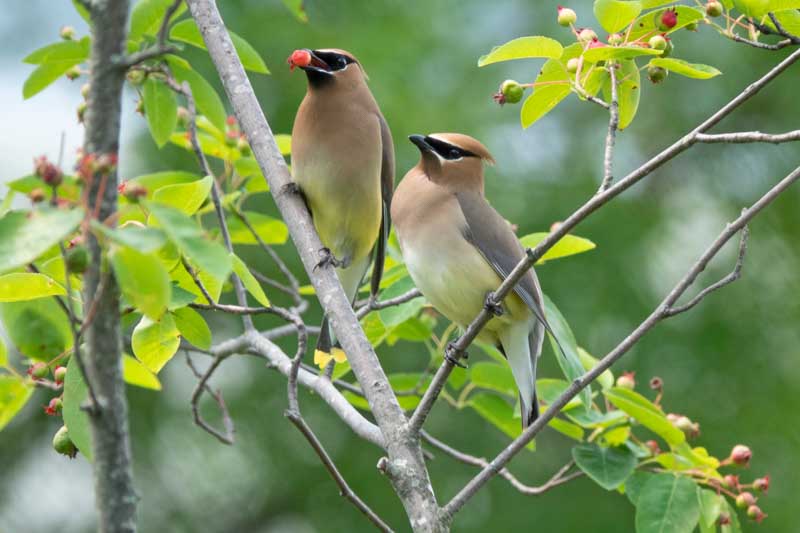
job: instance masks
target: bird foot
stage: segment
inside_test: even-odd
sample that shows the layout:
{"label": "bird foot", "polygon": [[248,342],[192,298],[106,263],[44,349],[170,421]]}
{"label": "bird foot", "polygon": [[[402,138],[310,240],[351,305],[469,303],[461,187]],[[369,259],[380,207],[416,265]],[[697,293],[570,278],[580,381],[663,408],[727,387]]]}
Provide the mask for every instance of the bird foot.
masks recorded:
{"label": "bird foot", "polygon": [[[444,356],[445,360],[454,366],[457,366],[466,370],[467,366],[459,361],[459,357],[457,357],[459,351],[455,344],[451,342],[447,346],[444,352]],[[469,358],[467,352],[463,352],[461,358],[465,359]]]}
{"label": "bird foot", "polygon": [[495,301],[493,292],[489,292],[486,296],[484,304],[484,308],[495,316],[500,316],[504,314],[504,310],[501,304]]}
{"label": "bird foot", "polygon": [[299,195],[303,193],[300,187],[296,182],[290,181],[283,186],[282,191],[283,194],[297,194]]}
{"label": "bird foot", "polygon": [[316,271],[317,269],[322,267],[333,266],[337,268],[346,268],[349,264],[349,260],[341,260],[336,258],[329,248],[323,246],[319,251],[321,258],[319,262],[315,265],[314,270]]}

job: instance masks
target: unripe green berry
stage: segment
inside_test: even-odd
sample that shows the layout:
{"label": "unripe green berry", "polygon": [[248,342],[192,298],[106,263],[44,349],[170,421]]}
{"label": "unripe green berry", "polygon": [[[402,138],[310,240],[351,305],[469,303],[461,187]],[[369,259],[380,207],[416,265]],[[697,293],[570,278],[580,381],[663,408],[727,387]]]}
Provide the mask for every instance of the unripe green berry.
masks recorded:
{"label": "unripe green berry", "polygon": [[503,95],[506,103],[518,103],[522,98],[525,89],[515,80],[506,80],[501,84],[500,91]]}
{"label": "unripe green berry", "polygon": [[757,502],[755,498],[750,492],[743,492],[736,496],[735,504],[739,508],[744,509],[753,505]]}
{"label": "unripe green berry", "polygon": [[570,58],[566,64],[566,68],[569,73],[576,73],[579,67],[580,61],[578,58]]}
{"label": "unripe green berry", "polygon": [[139,85],[144,82],[146,75],[142,70],[132,69],[127,72],[126,78],[131,84],[135,85]]}
{"label": "unripe green berry", "polygon": [[648,77],[651,82],[655,84],[661,83],[667,76],[667,70],[661,67],[653,66],[649,66],[647,71]]}
{"label": "unripe green berry", "polygon": [[63,26],[60,31],[60,37],[64,40],[73,40],[75,36],[75,28],[71,26]]}
{"label": "unripe green berry", "polygon": [[651,48],[657,50],[664,50],[667,46],[667,41],[664,36],[660,35],[656,35],[651,37],[648,43]]}
{"label": "unripe green berry", "polygon": [[577,18],[575,11],[569,8],[558,6],[558,13],[557,20],[558,24],[562,26],[567,27],[576,22]]}
{"label": "unripe green berry", "polygon": [[85,272],[89,263],[89,253],[86,247],[78,245],[69,249],[66,253],[66,265],[67,271],[73,274],[81,274]]}
{"label": "unripe green berry", "polygon": [[57,366],[53,372],[54,378],[56,383],[60,383],[64,382],[67,372],[67,368],[63,366]]}
{"label": "unripe green berry", "polygon": [[54,450],[60,454],[62,454],[74,458],[77,453],[77,449],[69,436],[68,431],[66,426],[62,426],[56,433],[52,442]]}
{"label": "unripe green berry", "polygon": [[667,43],[666,47],[663,51],[661,57],[667,57],[671,55],[674,49],[674,45],[672,39],[669,38],[665,38]]}
{"label": "unripe green berry", "polygon": [[78,120],[79,123],[83,123],[88,106],[86,102],[84,101],[79,104],[76,111]]}
{"label": "unripe green berry", "polygon": [[78,66],[74,66],[70,68],[65,72],[65,76],[70,80],[74,80],[81,76],[81,71],[79,67]]}
{"label": "unripe green berry", "polygon": [[578,36],[578,40],[585,43],[591,42],[597,39],[597,34],[590,28],[584,28],[579,32]]}
{"label": "unripe green berry", "polygon": [[686,31],[690,31],[694,32],[698,30],[698,24],[695,20],[685,26]]}
{"label": "unripe green berry", "polygon": [[29,375],[36,379],[44,379],[48,377],[50,371],[48,366],[46,363],[38,362],[31,366],[28,370]]}
{"label": "unripe green berry", "polygon": [[243,135],[238,138],[237,144],[237,148],[242,156],[247,156],[251,155],[251,149],[247,141],[246,137]]}
{"label": "unripe green berry", "polygon": [[609,36],[607,40],[607,41],[609,45],[616,46],[622,44],[624,40],[622,35],[618,33],[614,33],[610,35]]}
{"label": "unripe green berry", "polygon": [[180,126],[185,128],[188,126],[190,118],[190,114],[187,108],[180,105],[177,109],[177,121]]}
{"label": "unripe green berry", "polygon": [[90,84],[86,83],[81,88],[81,96],[85,99],[87,99],[89,95],[90,89]]}
{"label": "unripe green berry", "polygon": [[723,6],[719,1],[715,0],[710,0],[706,5],[705,10],[707,15],[711,17],[717,17],[723,14]]}

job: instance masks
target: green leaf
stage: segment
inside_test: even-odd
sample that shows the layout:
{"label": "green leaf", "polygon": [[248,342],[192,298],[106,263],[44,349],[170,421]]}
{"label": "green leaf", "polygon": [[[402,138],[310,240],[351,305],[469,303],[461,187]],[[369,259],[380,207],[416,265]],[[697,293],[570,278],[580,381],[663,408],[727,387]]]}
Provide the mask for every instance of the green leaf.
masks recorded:
{"label": "green leaf", "polygon": [[77,0],[72,0],[72,3],[76,11],[79,15],[87,24],[91,24],[91,18],[89,12],[85,6],[81,2]]}
{"label": "green leaf", "polygon": [[218,243],[205,238],[201,229],[194,221],[181,212],[171,207],[148,202],[147,206],[167,235],[177,246],[181,252],[198,265],[200,269],[220,280],[226,279],[231,270],[231,261],[225,248]]}
{"label": "green leaf", "polygon": [[8,368],[8,361],[7,348],[5,343],[0,336],[0,367]]}
{"label": "green leaf", "polygon": [[584,60],[593,63],[614,59],[631,59],[635,57],[646,55],[661,55],[663,51],[650,48],[646,48],[639,46],[601,46],[603,47],[592,48],[584,52]]}
{"label": "green leaf", "polygon": [[565,66],[569,59],[576,57],[582,52],[582,47],[578,42],[563,49],[560,59],[551,59],[546,61],[534,83],[546,83],[535,88],[532,93],[524,102],[520,112],[521,124],[524,129],[530,126],[550,111],[572,91],[569,81],[571,76],[566,70]]}
{"label": "green leaf", "polygon": [[419,317],[412,317],[391,329],[391,334],[399,339],[408,340],[414,342],[419,342],[424,341],[430,338],[433,332],[431,325],[427,321],[423,320]]}
{"label": "green leaf", "polygon": [[[403,392],[414,391],[421,381],[422,375],[418,373],[396,373],[388,375],[389,383],[395,392]],[[414,409],[418,404],[421,397],[417,394],[403,394],[398,396],[398,401],[402,409],[407,411]],[[431,378],[427,376],[420,387],[420,392],[424,392]]]}
{"label": "green leaf", "polygon": [[141,253],[149,253],[158,251],[167,243],[167,239],[164,233],[160,229],[149,227],[143,227],[131,224],[116,228],[111,228],[93,219],[90,225],[96,234],[104,236],[113,242],[120,245],[132,248]]}
{"label": "green leaf", "polygon": [[65,289],[48,276],[37,273],[12,273],[0,276],[0,302],[12,302],[36,299],[49,296],[62,295],[66,295]]}
{"label": "green leaf", "polygon": [[63,61],[57,62],[44,63],[36,67],[26,79],[23,85],[23,98],[28,99],[42,91],[61,77],[71,68],[80,62],[78,61]]}
{"label": "green leaf", "polygon": [[[485,419],[511,438],[515,438],[520,435],[522,431],[520,419],[514,417],[514,410],[512,406],[498,396],[490,393],[478,393],[471,396],[467,404]],[[535,441],[531,441],[526,447],[532,451],[535,451]]]}
{"label": "green leaf", "polygon": [[299,21],[303,23],[308,23],[308,17],[305,11],[304,4],[304,0],[282,0],[284,4],[295,17]]}
{"label": "green leaf", "polygon": [[[675,32],[694,22],[702,20],[705,16],[705,12],[699,9],[682,5],[673,5],[668,8],[647,12],[637,18],[634,22],[630,33],[629,40],[633,41],[638,40],[646,36],[651,36],[656,33],[663,33],[670,34]],[[677,24],[672,28],[665,32],[657,30],[655,22],[666,9],[675,9],[677,16]]]}
{"label": "green leaf", "polygon": [[[800,34],[800,11],[794,10],[782,11],[774,14],[776,18],[783,28],[788,33],[796,35]],[[774,24],[769,17],[763,19],[763,24],[777,31]]]}
{"label": "green leaf", "polygon": [[271,305],[269,300],[258,281],[249,270],[247,266],[239,257],[232,253],[230,255],[234,273],[239,277],[248,293],[250,293],[262,306],[267,307]]}
{"label": "green leaf", "polygon": [[[588,372],[598,364],[599,360],[591,355],[582,348],[578,346],[578,353],[584,369]],[[610,369],[605,369],[596,380],[604,390],[614,386],[614,377]]]}
{"label": "green leaf", "polygon": [[34,391],[34,387],[28,385],[25,380],[16,376],[0,374],[0,431],[4,428],[25,405]]}
{"label": "green leaf", "polygon": [[[179,289],[185,293],[189,293],[195,295],[194,299],[189,301],[198,301],[202,303],[207,303],[206,298],[200,290],[182,263],[178,263],[174,269],[170,272],[170,276],[173,281],[177,283]],[[199,279],[205,287],[214,302],[218,302],[221,294],[222,288],[225,278],[218,278],[202,270],[198,270],[195,265],[194,269]],[[174,309],[182,306],[180,305],[173,305]],[[176,289],[173,288],[173,294]]]}
{"label": "green leaf", "polygon": [[184,307],[193,302],[197,299],[197,295],[182,288],[176,284],[172,284],[171,295],[171,300],[168,309],[171,311]]}
{"label": "green leaf", "polygon": [[166,59],[175,78],[181,83],[185,81],[189,84],[193,98],[194,98],[198,111],[204,115],[218,128],[224,131],[227,114],[223,103],[217,92],[209,82],[201,75],[191,68],[188,62],[176,56],[169,55]]}
{"label": "green leaf", "polygon": [[582,441],[584,436],[584,430],[579,426],[559,418],[553,418],[548,422],[548,426],[568,437],[578,441]]}
{"label": "green leaf", "polygon": [[[44,197],[49,201],[52,197],[52,191],[38,175],[29,175],[5,183],[9,189],[27,195],[35,189],[41,189],[44,193]],[[81,193],[81,188],[76,177],[67,175],[63,175],[61,184],[58,188],[58,198],[66,199],[77,203]]]}
{"label": "green leaf", "polygon": [[601,447],[594,443],[586,443],[577,445],[572,448],[572,455],[577,466],[599,485],[607,490],[611,490],[620,486],[635,470],[637,463],[636,456],[626,447]]}
{"label": "green leaf", "polygon": [[206,350],[211,347],[212,339],[212,333],[204,318],[198,312],[188,306],[172,311],[176,327],[181,335],[190,343],[198,348]]}
{"label": "green leaf", "polygon": [[730,518],[731,522],[730,524],[722,525],[720,528],[721,533],[741,533],[742,529],[739,520],[736,509],[726,500],[723,499],[723,512],[727,513]]}
{"label": "green leaf", "polygon": [[625,493],[631,503],[635,506],[638,504],[638,499],[641,493],[641,490],[646,483],[655,475],[645,471],[636,470],[625,482],[625,486],[624,487]]}
{"label": "green leaf", "polygon": [[614,33],[623,29],[637,17],[642,9],[642,2],[635,0],[628,1],[616,0],[595,0],[594,5],[594,13],[598,21],[605,30],[610,33]]}
{"label": "green leaf", "polygon": [[83,211],[79,209],[66,210],[56,209],[39,209],[31,212],[23,212],[13,211],[6,214],[0,221],[0,272],[6,272],[26,265],[32,262],[49,249],[63,240],[76,229],[83,217]]}
{"label": "green leaf", "polygon": [[166,186],[171,185],[194,182],[199,180],[203,177],[195,173],[180,171],[165,171],[149,174],[141,175],[128,181],[134,182],[146,188],[148,194],[147,198],[152,198],[153,193],[159,189]]}
{"label": "green leaf", "polygon": [[[261,57],[255,49],[245,40],[233,32],[228,31],[233,42],[234,47],[245,69],[258,73],[269,74],[269,70]],[[206,47],[201,34],[198,29],[193,19],[186,19],[175,24],[170,31],[170,38],[174,40],[180,41],[205,50]]]}
{"label": "green leaf", "polygon": [[72,62],[73,65],[89,59],[91,41],[88,36],[79,40],[61,41],[50,44],[38,49],[27,56],[23,60],[24,63],[37,65],[49,63]]}
{"label": "green leaf", "polygon": [[[139,0],[134,6],[131,13],[131,22],[128,37],[130,41],[139,41],[145,35],[150,35],[155,36],[160,28],[168,7],[172,4],[174,0]],[[185,11],[186,7],[185,3],[181,2],[176,12],[172,15],[171,20],[173,20]]]}
{"label": "green leaf", "polygon": [[480,67],[494,63],[511,60],[530,58],[552,58],[557,59],[562,55],[563,48],[559,42],[551,38],[540,36],[529,36],[515,39],[504,44],[493,48],[489,53],[479,58],[478,65]]}
{"label": "green leaf", "polygon": [[[263,214],[251,211],[244,211],[244,214],[258,235],[265,243],[270,245],[277,244],[282,244],[286,242],[288,238],[288,229],[283,221]],[[228,219],[228,225],[232,243],[239,244],[255,245],[259,243],[246,226],[237,216],[233,216]]]}
{"label": "green leaf", "polygon": [[161,390],[162,386],[157,377],[140,362],[133,357],[127,354],[123,354],[122,364],[123,368],[123,378],[126,383],[144,388],[155,390]]}
{"label": "green leaf", "polygon": [[689,63],[683,60],[675,58],[655,58],[650,61],[650,65],[664,68],[670,71],[690,78],[699,79],[709,79],[721,74],[719,70],[708,65],[693,63]]}
{"label": "green leaf", "polygon": [[725,503],[724,497],[713,490],[697,487],[697,494],[700,511],[700,518],[699,523],[701,532],[707,531],[712,532],[716,531],[716,523]]}
{"label": "green leaf", "polygon": [[155,253],[144,254],[132,248],[121,246],[115,246],[111,251],[110,258],[113,269],[121,290],[129,302],[139,311],[153,320],[157,320],[166,310],[171,298],[171,283],[169,275],[160,259]]}
{"label": "green leaf", "polygon": [[37,360],[48,361],[72,347],[73,339],[68,319],[65,313],[53,298],[40,298],[35,300],[4,303],[0,304],[0,317],[11,342],[23,355]]}
{"label": "green leaf", "polygon": [[[596,245],[591,241],[587,239],[568,234],[563,237],[552,247],[537,261],[537,265],[542,264],[549,260],[560,258],[585,252],[596,248]],[[550,234],[545,232],[527,234],[520,239],[520,241],[524,248],[534,248]]]}
{"label": "green leaf", "polygon": [[[383,324],[387,326],[394,326],[404,322],[410,318],[416,316],[425,305],[425,298],[416,298],[399,305],[385,308],[378,311],[378,314]],[[382,299],[390,299],[402,295],[415,287],[413,280],[408,276],[393,284],[382,292]]]}
{"label": "green leaf", "polygon": [[[620,67],[617,74],[618,86],[619,120],[619,129],[622,130],[628,127],[637,113],[641,93],[640,84],[640,72],[636,64],[633,60],[624,60],[620,62]],[[605,98],[609,102],[611,101],[610,76],[603,88]]]}
{"label": "green leaf", "polygon": [[470,378],[473,384],[479,387],[492,390],[516,398],[518,393],[515,381],[508,365],[504,365],[488,362],[479,362],[469,366]]}
{"label": "green leaf", "polygon": [[696,494],[696,484],[691,480],[685,477],[668,474],[659,474],[654,476],[644,485],[639,496],[635,519],[636,533],[691,533],[698,523],[700,512],[698,500]]}
{"label": "green leaf", "polygon": [[642,9],[650,9],[662,6],[662,5],[673,4],[675,3],[674,0],[642,0]]}
{"label": "green leaf", "polygon": [[165,313],[159,320],[154,321],[144,316],[136,326],[133,331],[131,344],[134,354],[148,369],[157,374],[178,350],[180,342],[180,334],[171,313]]}
{"label": "green leaf", "polygon": [[71,357],[67,367],[67,372],[64,383],[62,414],[64,423],[68,429],[70,438],[77,448],[88,460],[92,461],[92,445],[88,414],[80,408],[88,400],[88,391],[75,358]]}
{"label": "green leaf", "polygon": [[[545,316],[565,353],[561,351],[552,335],[548,335],[559,365],[566,378],[571,382],[583,375],[584,371],[578,352],[577,342],[572,331],[567,322],[559,310],[546,294],[544,297]],[[591,406],[591,390],[587,387],[580,392],[579,396],[584,406],[588,410]]]}
{"label": "green leaf", "polygon": [[757,19],[764,18],[770,12],[776,12],[794,9],[800,9],[800,1],[796,0],[734,0],[734,4],[739,11],[748,16]]}
{"label": "green leaf", "polygon": [[154,192],[152,200],[161,204],[175,208],[187,215],[191,215],[195,213],[206,200],[213,185],[213,176],[207,176],[197,181],[188,183],[169,185],[160,188]]}
{"label": "green leaf", "polygon": [[662,410],[643,396],[633,390],[615,387],[604,391],[605,397],[618,408],[661,437],[671,446],[677,446],[685,442],[685,436],[683,432],[675,427],[666,417]]}
{"label": "green leaf", "polygon": [[[536,381],[537,385],[537,392],[540,402],[546,404],[551,404],[555,402],[559,396],[565,392],[569,385],[567,381],[559,379],[541,378]],[[571,410],[582,405],[580,398],[572,398],[563,409],[563,411]]]}
{"label": "green leaf", "polygon": [[152,77],[148,77],[143,86],[143,100],[146,118],[151,135],[159,148],[163,146],[169,139],[177,124],[177,102],[175,94],[166,84]]}

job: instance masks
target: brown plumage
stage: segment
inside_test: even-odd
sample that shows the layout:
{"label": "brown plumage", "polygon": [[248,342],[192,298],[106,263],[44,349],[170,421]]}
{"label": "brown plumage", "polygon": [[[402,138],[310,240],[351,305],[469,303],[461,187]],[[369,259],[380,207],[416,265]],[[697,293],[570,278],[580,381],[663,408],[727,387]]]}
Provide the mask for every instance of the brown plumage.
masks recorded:
{"label": "brown plumage", "polygon": [[[373,293],[377,293],[383,269],[385,250],[390,225],[389,214],[394,182],[394,152],[390,131],[366,82],[366,74],[355,57],[344,49],[299,50],[290,57],[290,65],[302,68],[307,73],[308,89],[296,115],[292,136],[292,175],[304,196],[323,244],[333,254],[339,278],[349,299],[353,300],[372,258],[374,262],[371,284]],[[321,364],[336,343],[324,322],[319,341],[317,359]],[[340,351],[335,354],[342,361],[343,355]]]}
{"label": "brown plumage", "polygon": [[[472,137],[450,133],[410,137],[421,150],[421,161],[408,172],[397,188],[392,205],[392,217],[408,271],[420,290],[433,305],[448,318],[463,328],[475,318],[484,305],[487,294],[497,288],[503,279],[524,256],[524,250],[507,222],[485,200],[483,165],[495,162],[486,147]],[[530,270],[503,302],[504,314],[491,319],[478,337],[497,346],[507,357],[520,393],[523,426],[530,424],[538,415],[535,384],[537,358],[540,354],[546,326],[540,288],[534,272]]]}

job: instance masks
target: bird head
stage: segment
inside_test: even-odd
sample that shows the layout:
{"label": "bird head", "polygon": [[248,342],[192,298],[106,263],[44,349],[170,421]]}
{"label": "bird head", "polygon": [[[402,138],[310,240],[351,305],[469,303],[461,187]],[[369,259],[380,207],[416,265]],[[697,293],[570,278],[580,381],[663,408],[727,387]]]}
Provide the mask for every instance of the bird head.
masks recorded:
{"label": "bird head", "polygon": [[365,83],[366,75],[357,59],[350,53],[344,50],[336,49],[320,49],[316,50],[304,49],[297,49],[287,59],[290,69],[299,68],[305,71],[310,87],[322,87],[334,84],[338,86],[353,86]]}
{"label": "bird head", "polygon": [[471,182],[478,182],[482,190],[483,176],[483,163],[494,164],[494,159],[486,147],[474,138],[463,134],[453,133],[434,133],[426,136],[420,135],[409,135],[409,140],[418,147],[421,153],[420,165],[428,177],[435,182],[446,183],[454,185],[465,185]]}

